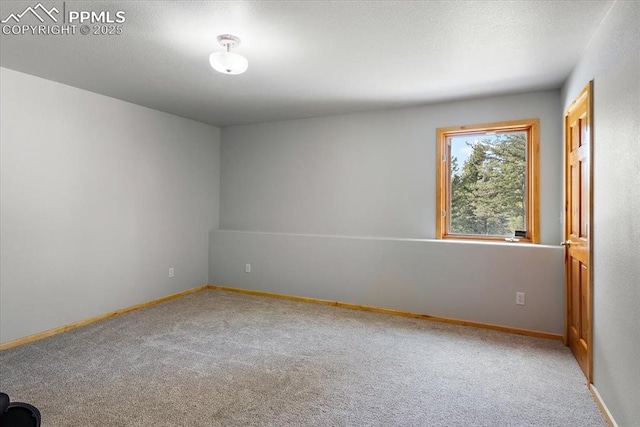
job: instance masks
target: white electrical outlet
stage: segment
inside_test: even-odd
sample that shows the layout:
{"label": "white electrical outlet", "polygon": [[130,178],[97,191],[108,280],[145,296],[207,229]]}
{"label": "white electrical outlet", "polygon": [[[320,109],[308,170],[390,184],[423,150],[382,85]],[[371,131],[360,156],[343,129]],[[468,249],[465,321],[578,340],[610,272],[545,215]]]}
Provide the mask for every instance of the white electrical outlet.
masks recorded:
{"label": "white electrical outlet", "polygon": [[251,273],[251,264],[246,263],[248,264],[245,265],[245,272],[247,273]]}
{"label": "white electrical outlet", "polygon": [[172,266],[170,269],[169,267],[169,278],[174,278],[175,276],[175,270]]}
{"label": "white electrical outlet", "polygon": [[516,304],[519,305],[525,305],[525,293],[523,292],[517,292],[516,295]]}

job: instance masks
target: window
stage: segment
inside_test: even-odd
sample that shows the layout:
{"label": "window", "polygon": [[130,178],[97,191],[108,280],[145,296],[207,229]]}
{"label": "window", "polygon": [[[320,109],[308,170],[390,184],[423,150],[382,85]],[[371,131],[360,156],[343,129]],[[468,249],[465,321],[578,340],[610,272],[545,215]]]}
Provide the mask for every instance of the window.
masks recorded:
{"label": "window", "polygon": [[539,243],[539,172],[539,119],[524,120],[437,129],[437,140],[436,237],[440,239],[463,239],[530,242]]}

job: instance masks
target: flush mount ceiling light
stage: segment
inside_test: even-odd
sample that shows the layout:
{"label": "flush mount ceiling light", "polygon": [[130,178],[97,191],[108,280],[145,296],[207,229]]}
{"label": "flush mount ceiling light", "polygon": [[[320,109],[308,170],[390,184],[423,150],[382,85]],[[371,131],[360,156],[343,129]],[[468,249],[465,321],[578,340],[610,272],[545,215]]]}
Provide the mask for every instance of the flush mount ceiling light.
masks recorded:
{"label": "flush mount ceiling light", "polygon": [[227,50],[223,52],[215,52],[210,55],[209,60],[212,67],[217,71],[221,73],[234,75],[244,73],[248,67],[248,62],[246,58],[238,54],[230,52],[231,47],[237,47],[240,43],[240,39],[234,35],[224,34],[217,37],[218,42]]}

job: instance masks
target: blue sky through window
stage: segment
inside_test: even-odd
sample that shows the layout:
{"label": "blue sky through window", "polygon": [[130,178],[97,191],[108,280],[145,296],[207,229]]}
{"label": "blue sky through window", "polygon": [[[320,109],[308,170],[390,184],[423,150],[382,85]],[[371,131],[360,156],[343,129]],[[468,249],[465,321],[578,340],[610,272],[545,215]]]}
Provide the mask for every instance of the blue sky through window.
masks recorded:
{"label": "blue sky through window", "polygon": [[473,135],[465,135],[455,136],[451,137],[451,158],[457,157],[459,172],[461,172],[465,162],[470,156],[473,152],[473,148],[469,144],[482,139],[486,139],[486,135],[477,134]]}

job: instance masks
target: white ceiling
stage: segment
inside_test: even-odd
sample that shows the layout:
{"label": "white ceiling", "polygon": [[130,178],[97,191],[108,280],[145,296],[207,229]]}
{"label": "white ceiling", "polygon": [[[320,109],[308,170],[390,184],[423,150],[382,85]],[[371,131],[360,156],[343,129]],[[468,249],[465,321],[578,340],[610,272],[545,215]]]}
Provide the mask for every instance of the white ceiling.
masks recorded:
{"label": "white ceiling", "polygon": [[[0,62],[2,66],[192,119],[221,126],[360,111],[490,95],[560,87],[576,63],[614,1],[403,1],[344,1],[180,2],[69,2],[64,7],[88,10],[126,11],[122,35],[27,36],[0,35]],[[236,34],[243,40],[237,51],[249,59],[249,70],[240,76],[222,75],[209,68],[208,55],[219,48],[215,37],[224,33]],[[18,13],[34,2],[0,2],[0,16],[3,20],[11,13]],[[62,9],[62,2],[42,2]]]}

